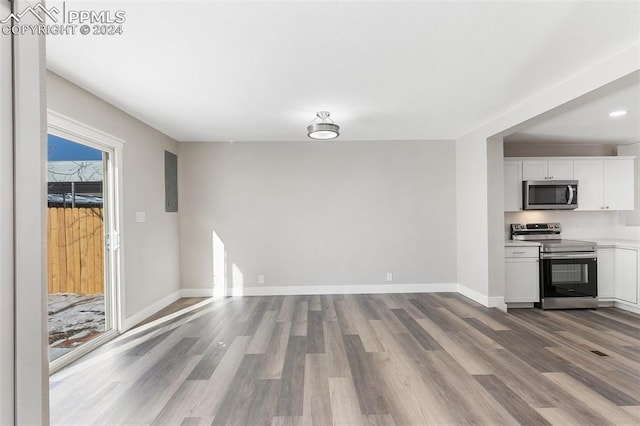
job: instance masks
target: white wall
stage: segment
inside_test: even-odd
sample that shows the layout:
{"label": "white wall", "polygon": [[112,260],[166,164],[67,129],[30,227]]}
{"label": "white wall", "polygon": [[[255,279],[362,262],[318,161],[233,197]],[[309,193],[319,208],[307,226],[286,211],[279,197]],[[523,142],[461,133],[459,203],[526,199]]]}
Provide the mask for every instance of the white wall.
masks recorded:
{"label": "white wall", "polygon": [[[178,148],[177,142],[50,71],[47,75],[48,108],[63,115],[124,140],[123,161],[124,223],[122,227],[122,245],[124,253],[125,317],[131,317],[179,290],[179,260],[178,214],[164,212],[164,149],[177,154]],[[136,223],[135,212],[146,212],[146,223]]]}
{"label": "white wall", "polygon": [[[503,227],[504,221],[500,213],[504,212],[504,191],[488,191],[488,249],[489,268],[488,273],[488,286],[489,306],[495,306],[506,311],[506,305],[504,301],[505,287],[505,278],[503,241],[504,239],[500,231]],[[488,188],[499,188],[503,187],[504,178],[503,155],[503,138],[491,138],[487,144],[487,182]]]}
{"label": "white wall", "polygon": [[[216,232],[224,244],[226,252],[228,287],[242,286],[258,293],[257,287],[306,286],[338,286],[386,284],[386,272],[393,272],[393,284],[456,283],[455,216],[455,144],[450,141],[374,142],[348,142],[339,140],[326,142],[283,143],[271,142],[241,143],[181,143],[179,152],[180,220],[182,284],[184,288],[212,288],[212,233]],[[265,275],[265,284],[258,284],[258,274]]]}
{"label": "white wall", "polygon": [[[13,264],[14,260],[13,245],[13,137],[12,124],[12,72],[11,37],[2,36],[0,40],[0,198],[1,202],[0,215],[0,348],[0,425],[7,425],[14,424],[14,283]],[[5,0],[0,0],[0,16],[7,16],[11,11],[9,3]]]}
{"label": "white wall", "polygon": [[510,143],[506,142],[504,145],[504,157],[529,157],[552,156],[611,156],[616,155],[616,145],[584,144],[569,144],[560,142],[556,143],[550,143],[546,142],[516,143]]}
{"label": "white wall", "polygon": [[636,156],[635,163],[635,181],[634,210],[632,211],[621,213],[621,224],[629,226],[640,226],[640,143],[636,143],[628,145],[619,146],[617,150],[618,155],[623,156]]}
{"label": "white wall", "polygon": [[457,227],[457,273],[458,283],[467,289],[465,294],[482,303],[488,304],[488,223],[488,184],[487,165],[488,154],[486,140],[488,136],[481,133],[472,133],[456,141]]}
{"label": "white wall", "polygon": [[[14,164],[14,275],[15,391],[14,395],[15,425],[47,425],[49,418],[47,340],[46,231],[46,219],[44,205],[46,197],[46,183],[44,177],[46,149],[45,64],[44,36],[26,34],[13,37],[13,72]],[[24,16],[21,24],[38,25],[35,16]],[[27,1],[18,1],[13,4],[14,10],[24,10]]]}

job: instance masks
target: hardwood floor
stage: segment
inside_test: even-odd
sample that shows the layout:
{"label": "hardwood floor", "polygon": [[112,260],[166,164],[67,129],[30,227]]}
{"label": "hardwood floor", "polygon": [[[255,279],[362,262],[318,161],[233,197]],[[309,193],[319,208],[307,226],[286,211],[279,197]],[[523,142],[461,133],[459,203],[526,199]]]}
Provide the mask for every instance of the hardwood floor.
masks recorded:
{"label": "hardwood floor", "polygon": [[327,425],[530,424],[587,425],[640,424],[640,316],[612,308],[567,311],[513,310],[508,314],[483,307],[455,293],[430,294],[244,297],[212,301],[167,323],[130,332],[51,377],[51,424],[254,425]]}
{"label": "hardwood floor", "polygon": [[208,299],[208,297],[188,297],[184,298],[181,298],[162,309],[134,326],[135,327],[139,327],[141,326],[162,318],[168,315],[179,311],[183,309],[194,305]]}

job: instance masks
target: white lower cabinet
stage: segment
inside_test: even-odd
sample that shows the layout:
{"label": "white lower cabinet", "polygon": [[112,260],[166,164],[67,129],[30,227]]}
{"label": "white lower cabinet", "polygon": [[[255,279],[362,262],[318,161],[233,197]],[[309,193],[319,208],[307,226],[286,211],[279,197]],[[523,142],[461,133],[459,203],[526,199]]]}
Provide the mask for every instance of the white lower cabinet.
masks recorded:
{"label": "white lower cabinet", "polygon": [[615,296],[614,288],[615,278],[615,248],[598,248],[598,264],[597,269],[598,289],[598,299],[613,299]]}
{"label": "white lower cabinet", "polygon": [[[598,248],[598,299],[609,302],[620,302],[620,307],[627,307],[631,310],[640,312],[640,249],[632,247],[621,247],[612,245]],[[539,247],[525,246],[506,246],[505,251],[505,302],[512,307],[526,307],[540,301],[539,266]]]}
{"label": "white lower cabinet", "polygon": [[638,291],[638,250],[634,249],[621,248],[617,248],[615,255],[615,283],[614,294],[616,299],[635,304],[638,303],[637,295]]}
{"label": "white lower cabinet", "polygon": [[598,247],[598,299],[609,302],[614,301],[637,305],[639,301],[638,298],[640,290],[640,250],[629,247]]}
{"label": "white lower cabinet", "polygon": [[539,302],[539,247],[507,247],[505,250],[505,303],[532,303]]}

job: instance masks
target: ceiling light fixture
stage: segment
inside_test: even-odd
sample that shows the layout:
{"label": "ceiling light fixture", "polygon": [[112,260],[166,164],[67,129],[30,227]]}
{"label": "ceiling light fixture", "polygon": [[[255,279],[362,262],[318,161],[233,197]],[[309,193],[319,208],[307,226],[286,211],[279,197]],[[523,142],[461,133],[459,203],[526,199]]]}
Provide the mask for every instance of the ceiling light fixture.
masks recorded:
{"label": "ceiling light fixture", "polygon": [[611,117],[618,117],[626,115],[629,111],[625,110],[615,110],[617,111],[610,112],[609,115]]}
{"label": "ceiling light fixture", "polygon": [[[308,136],[313,139],[326,140],[335,138],[339,136],[340,127],[331,120],[329,111],[321,111],[316,114],[317,117],[307,126]],[[327,122],[328,119],[331,122]],[[320,121],[316,120],[320,119]]]}

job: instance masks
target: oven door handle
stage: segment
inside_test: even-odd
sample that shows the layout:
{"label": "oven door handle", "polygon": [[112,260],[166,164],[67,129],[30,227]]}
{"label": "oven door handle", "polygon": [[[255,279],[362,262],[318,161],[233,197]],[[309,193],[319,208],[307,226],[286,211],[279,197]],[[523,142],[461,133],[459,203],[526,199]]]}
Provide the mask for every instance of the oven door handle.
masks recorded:
{"label": "oven door handle", "polygon": [[541,259],[592,259],[597,260],[597,254],[593,253],[573,253],[569,254],[549,253],[541,253],[540,256]]}

